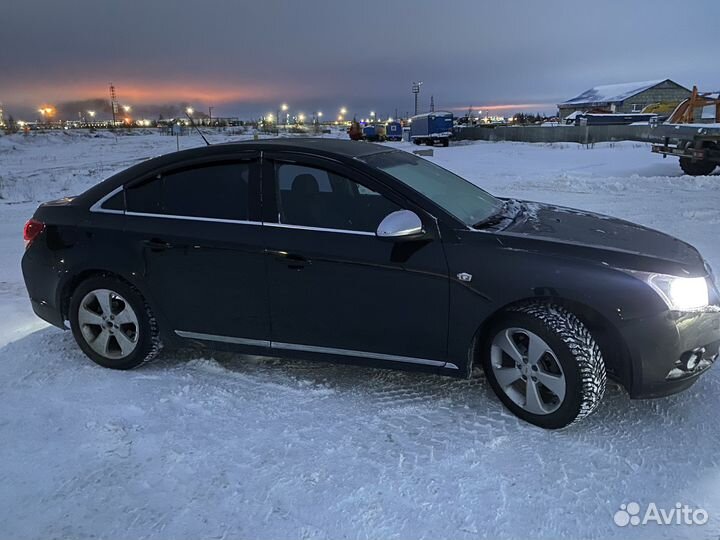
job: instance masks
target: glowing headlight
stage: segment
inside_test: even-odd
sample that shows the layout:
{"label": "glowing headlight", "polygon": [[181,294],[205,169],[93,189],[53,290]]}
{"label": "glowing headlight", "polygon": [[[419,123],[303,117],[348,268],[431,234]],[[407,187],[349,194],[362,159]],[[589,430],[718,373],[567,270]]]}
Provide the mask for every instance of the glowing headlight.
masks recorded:
{"label": "glowing headlight", "polygon": [[651,273],[653,274],[645,274],[647,283],[661,296],[671,310],[682,311],[694,311],[707,307],[709,303],[709,295],[707,281],[702,277],[690,278]]}

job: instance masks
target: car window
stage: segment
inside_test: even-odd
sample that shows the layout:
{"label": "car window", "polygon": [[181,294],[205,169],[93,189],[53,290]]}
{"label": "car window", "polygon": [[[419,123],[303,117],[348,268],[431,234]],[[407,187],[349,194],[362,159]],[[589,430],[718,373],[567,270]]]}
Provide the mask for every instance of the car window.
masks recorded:
{"label": "car window", "polygon": [[102,203],[101,208],[105,210],[116,210],[121,211],[125,209],[125,204],[123,191],[120,190],[112,196]]}
{"label": "car window", "polygon": [[247,220],[249,213],[248,207],[249,201],[248,190],[251,162],[217,164],[183,169],[167,173],[139,185],[126,189],[126,203],[128,212],[150,213],[179,216],[239,220]]}
{"label": "car window", "polygon": [[320,169],[314,169],[300,165],[290,164],[282,164],[277,170],[279,188],[282,190],[291,190],[293,180],[300,174],[309,174],[313,176],[317,182],[319,191],[324,192],[328,192],[332,191],[329,178],[328,172]]}
{"label": "car window", "polygon": [[360,160],[391,175],[401,182],[423,195],[469,226],[473,226],[499,211],[502,207],[502,201],[461,177],[426,160],[409,153],[400,151],[388,151],[360,157]]}
{"label": "car window", "polygon": [[390,213],[401,208],[383,196],[367,187],[335,173],[321,169],[294,164],[277,163],[275,168],[280,217],[281,223],[322,228],[368,232],[375,232],[379,223]]}

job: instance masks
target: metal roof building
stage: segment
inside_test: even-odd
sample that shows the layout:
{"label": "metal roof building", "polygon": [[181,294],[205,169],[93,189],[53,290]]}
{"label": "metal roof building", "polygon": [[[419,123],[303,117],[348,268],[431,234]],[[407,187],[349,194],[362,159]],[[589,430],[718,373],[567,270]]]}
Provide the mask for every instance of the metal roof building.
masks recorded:
{"label": "metal roof building", "polygon": [[561,119],[576,111],[588,112],[621,113],[639,113],[649,105],[664,102],[679,102],[689,97],[691,93],[690,90],[669,79],[595,86],[585,91],[579,95],[558,105]]}

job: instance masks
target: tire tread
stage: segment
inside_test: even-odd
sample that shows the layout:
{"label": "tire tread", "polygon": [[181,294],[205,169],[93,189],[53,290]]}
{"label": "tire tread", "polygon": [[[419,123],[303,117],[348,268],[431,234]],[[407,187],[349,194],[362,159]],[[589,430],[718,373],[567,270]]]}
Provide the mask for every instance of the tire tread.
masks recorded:
{"label": "tire tread", "polygon": [[567,346],[570,352],[577,362],[581,377],[581,386],[580,390],[581,402],[578,414],[566,427],[568,427],[581,420],[596,410],[601,402],[605,392],[607,377],[604,360],[600,348],[585,325],[572,313],[560,305],[552,303],[532,303],[516,307],[511,310],[527,314],[540,321],[551,332],[555,333]]}

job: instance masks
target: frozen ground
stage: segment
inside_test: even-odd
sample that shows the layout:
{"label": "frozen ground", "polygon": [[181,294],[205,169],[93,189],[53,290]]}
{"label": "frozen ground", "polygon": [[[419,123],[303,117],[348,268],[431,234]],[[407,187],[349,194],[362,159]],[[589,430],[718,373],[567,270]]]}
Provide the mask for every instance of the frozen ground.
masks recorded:
{"label": "frozen ground", "polygon": [[[159,361],[134,372],[115,372],[96,367],[80,353],[69,334],[47,326],[31,314],[18,265],[23,250],[21,228],[40,200],[76,193],[136,160],[175,149],[175,139],[153,135],[91,138],[57,133],[38,137],[0,137],[0,361],[0,531],[8,538],[380,538],[688,538],[717,539],[720,532],[720,414],[720,373],[717,368],[686,393],[664,400],[633,402],[613,385],[597,413],[565,432],[547,432],[522,423],[503,410],[482,378],[464,381],[426,375],[314,363],[189,352],[165,353]],[[663,160],[641,144],[599,145],[589,150],[572,144],[547,146],[510,143],[478,143],[436,149],[433,159],[497,194],[574,206],[628,218],[678,236],[698,246],[716,268],[720,268],[720,177],[683,177],[675,160]],[[706,526],[617,527],[611,518],[620,505],[632,501],[670,509],[678,502],[704,508],[711,516]],[[195,137],[184,137],[181,146],[197,144]]]}

